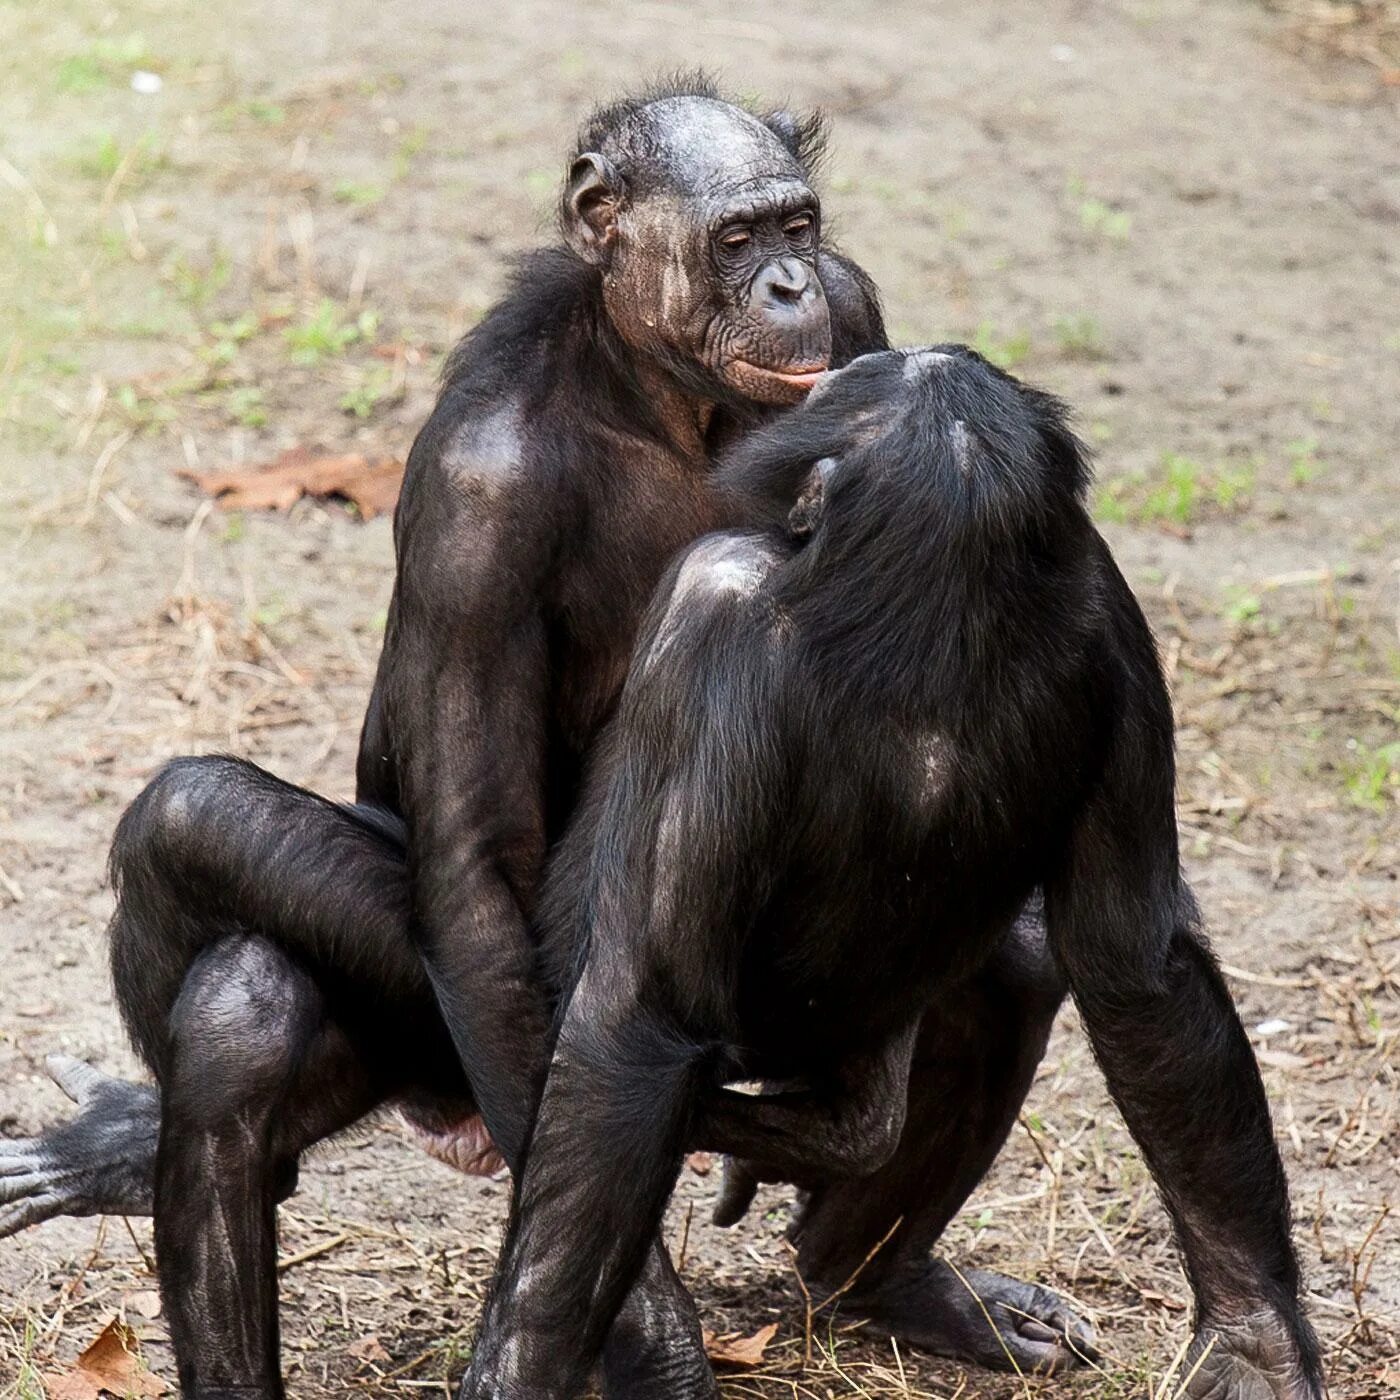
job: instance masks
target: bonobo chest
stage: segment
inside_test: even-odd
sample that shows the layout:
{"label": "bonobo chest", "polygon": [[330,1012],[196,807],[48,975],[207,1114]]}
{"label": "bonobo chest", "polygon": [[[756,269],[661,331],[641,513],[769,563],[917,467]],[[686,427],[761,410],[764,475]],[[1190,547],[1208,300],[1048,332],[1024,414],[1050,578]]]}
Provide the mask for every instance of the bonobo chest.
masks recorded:
{"label": "bonobo chest", "polygon": [[550,609],[551,669],[555,690],[552,708],[559,739],[581,754],[615,707],[627,674],[638,632],[659,581],[673,557],[690,542],[723,523],[708,464],[651,444],[610,443],[572,484],[574,517],[563,541]]}

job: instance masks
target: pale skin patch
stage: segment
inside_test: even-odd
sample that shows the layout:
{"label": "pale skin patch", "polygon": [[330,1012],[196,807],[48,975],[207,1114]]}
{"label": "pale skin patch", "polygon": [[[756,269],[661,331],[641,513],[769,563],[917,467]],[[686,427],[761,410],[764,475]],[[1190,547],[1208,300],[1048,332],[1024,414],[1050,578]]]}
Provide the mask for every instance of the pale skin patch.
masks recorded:
{"label": "pale skin patch", "polygon": [[743,601],[755,596],[778,561],[776,553],[751,538],[731,534],[714,536],[700,542],[689,551],[675,581],[665,614],[643,663],[644,674],[662,657],[679,636],[687,617],[700,614],[721,601]]}
{"label": "pale skin patch", "polygon": [[476,499],[488,501],[500,495],[520,473],[523,453],[523,438],[517,405],[509,404],[481,417],[467,417],[442,457],[443,464],[457,488]]}
{"label": "pale skin patch", "polygon": [[947,742],[943,736],[933,731],[917,736],[912,747],[911,772],[914,784],[916,802],[923,806],[930,806],[939,800],[948,787],[951,773],[951,760]]}

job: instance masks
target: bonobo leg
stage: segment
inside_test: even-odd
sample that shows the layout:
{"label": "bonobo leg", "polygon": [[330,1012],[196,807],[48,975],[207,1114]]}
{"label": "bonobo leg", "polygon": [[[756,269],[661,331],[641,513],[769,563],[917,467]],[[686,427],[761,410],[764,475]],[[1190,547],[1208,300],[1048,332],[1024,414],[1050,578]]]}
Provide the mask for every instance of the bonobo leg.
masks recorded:
{"label": "bonobo leg", "polygon": [[[112,857],[119,902],[111,932],[114,979],[122,1014],[168,1097],[178,1091],[195,1139],[233,1143],[219,1161],[239,1159],[243,1190],[259,1204],[239,1217],[252,1274],[228,1276],[246,1302],[224,1314],[248,1319],[248,1333],[220,1340],[221,1357],[250,1367],[248,1385],[265,1389],[275,1346],[275,1303],[264,1302],[276,1279],[260,1277],[269,1257],[262,1222],[268,1189],[279,1200],[294,1186],[296,1153],[378,1103],[407,1094],[416,1105],[443,1104],[446,1116],[468,1117],[472,1098],[408,931],[408,884],[404,849],[392,815],[332,804],[233,758],[185,759],[165,768],[123,817]],[[161,1114],[155,1091],[68,1066],[60,1079],[81,1101],[78,1118],[31,1141],[0,1144],[0,1234],[61,1213],[148,1213],[152,1205]],[[689,1400],[715,1391],[693,1304],[658,1245],[653,1248],[604,1348],[604,1377],[609,1400],[666,1392]],[[190,967],[215,945],[223,958],[236,945],[261,978],[268,1003],[283,1008],[276,1045],[259,1032],[250,1046],[221,1033],[218,1046],[227,1079],[262,1086],[246,1100],[236,1085],[220,1101],[231,1122],[210,1119],[215,1097],[188,1088],[202,1061],[203,1020],[214,1015],[203,993],[183,997]],[[180,1213],[179,1202],[158,1232],[163,1268],[197,1272],[210,1249],[205,1234],[233,1229],[220,1218]],[[160,1166],[169,1191],[201,1166],[164,1150]],[[280,1136],[274,1141],[247,1135],[268,1116],[268,1101],[276,1102]],[[295,1081],[285,1080],[285,1061],[305,1051]],[[186,1328],[195,1349],[206,1330],[196,1320]],[[171,1016],[181,1006],[181,1035],[172,1046]],[[239,1072],[243,1052],[256,1061]]]}
{"label": "bonobo leg", "polygon": [[301,1150],[364,1115],[379,1099],[372,1077],[359,1068],[339,1027],[327,1019],[325,1001],[312,979],[264,940],[234,934],[197,956],[168,1019],[168,1049],[161,1070],[162,1119],[156,1181],[155,1237],[160,1279],[183,1394],[189,1397],[281,1397],[277,1299],[275,1205],[295,1173]]}
{"label": "bonobo leg", "polygon": [[[929,1250],[987,1171],[1003,1144],[1030,1087],[1064,991],[1063,981],[1048,954],[1037,901],[1014,925],[992,962],[978,974],[972,986],[954,988],[926,1012],[914,1059],[904,1134],[894,1158],[878,1173],[859,1182],[826,1186],[810,1194],[794,1230],[803,1278],[816,1289],[836,1290],[860,1269],[858,1281],[842,1300],[842,1311],[861,1316],[918,1348],[992,1368],[1050,1372],[1096,1357],[1091,1330],[1050,1290],[981,1270],[964,1270],[962,1280],[949,1264],[930,1257]],[[859,1268],[869,1252],[892,1229],[893,1234],[864,1268]]]}

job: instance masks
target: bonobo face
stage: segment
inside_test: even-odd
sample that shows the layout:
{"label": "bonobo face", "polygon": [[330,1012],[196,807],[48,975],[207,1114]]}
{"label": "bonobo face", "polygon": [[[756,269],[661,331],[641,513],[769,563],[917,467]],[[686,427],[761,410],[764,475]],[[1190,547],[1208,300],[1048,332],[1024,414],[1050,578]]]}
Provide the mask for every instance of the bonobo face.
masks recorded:
{"label": "bonobo face", "polygon": [[563,223],[572,247],[602,270],[606,306],[615,327],[629,344],[664,364],[688,389],[707,398],[739,397],[774,404],[797,403],[831,360],[831,329],[825,296],[815,270],[820,234],[820,205],[796,157],[767,125],[740,109],[712,98],[686,96],[651,101],[622,124],[597,152],[586,152],[574,162],[564,200]]}

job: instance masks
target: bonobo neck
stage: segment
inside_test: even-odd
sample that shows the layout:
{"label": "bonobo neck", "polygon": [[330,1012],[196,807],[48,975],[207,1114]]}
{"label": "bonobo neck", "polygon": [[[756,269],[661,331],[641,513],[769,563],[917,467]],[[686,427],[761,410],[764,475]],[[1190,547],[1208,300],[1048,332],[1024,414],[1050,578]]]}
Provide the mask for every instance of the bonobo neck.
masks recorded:
{"label": "bonobo neck", "polygon": [[681,454],[688,458],[707,459],[707,437],[716,407],[715,402],[695,395],[682,387],[666,369],[652,362],[635,350],[638,381],[651,406],[652,413]]}
{"label": "bonobo neck", "polygon": [[460,393],[484,400],[506,395],[522,403],[527,412],[539,412],[561,390],[576,396],[581,385],[586,396],[570,404],[569,419],[589,418],[630,437],[643,430],[685,458],[706,460],[705,440],[713,421],[716,403],[682,384],[672,368],[626,344],[614,326],[605,306],[600,272],[565,247],[551,247],[528,254],[518,263],[505,295],[451,352],[444,370],[444,393]]}

